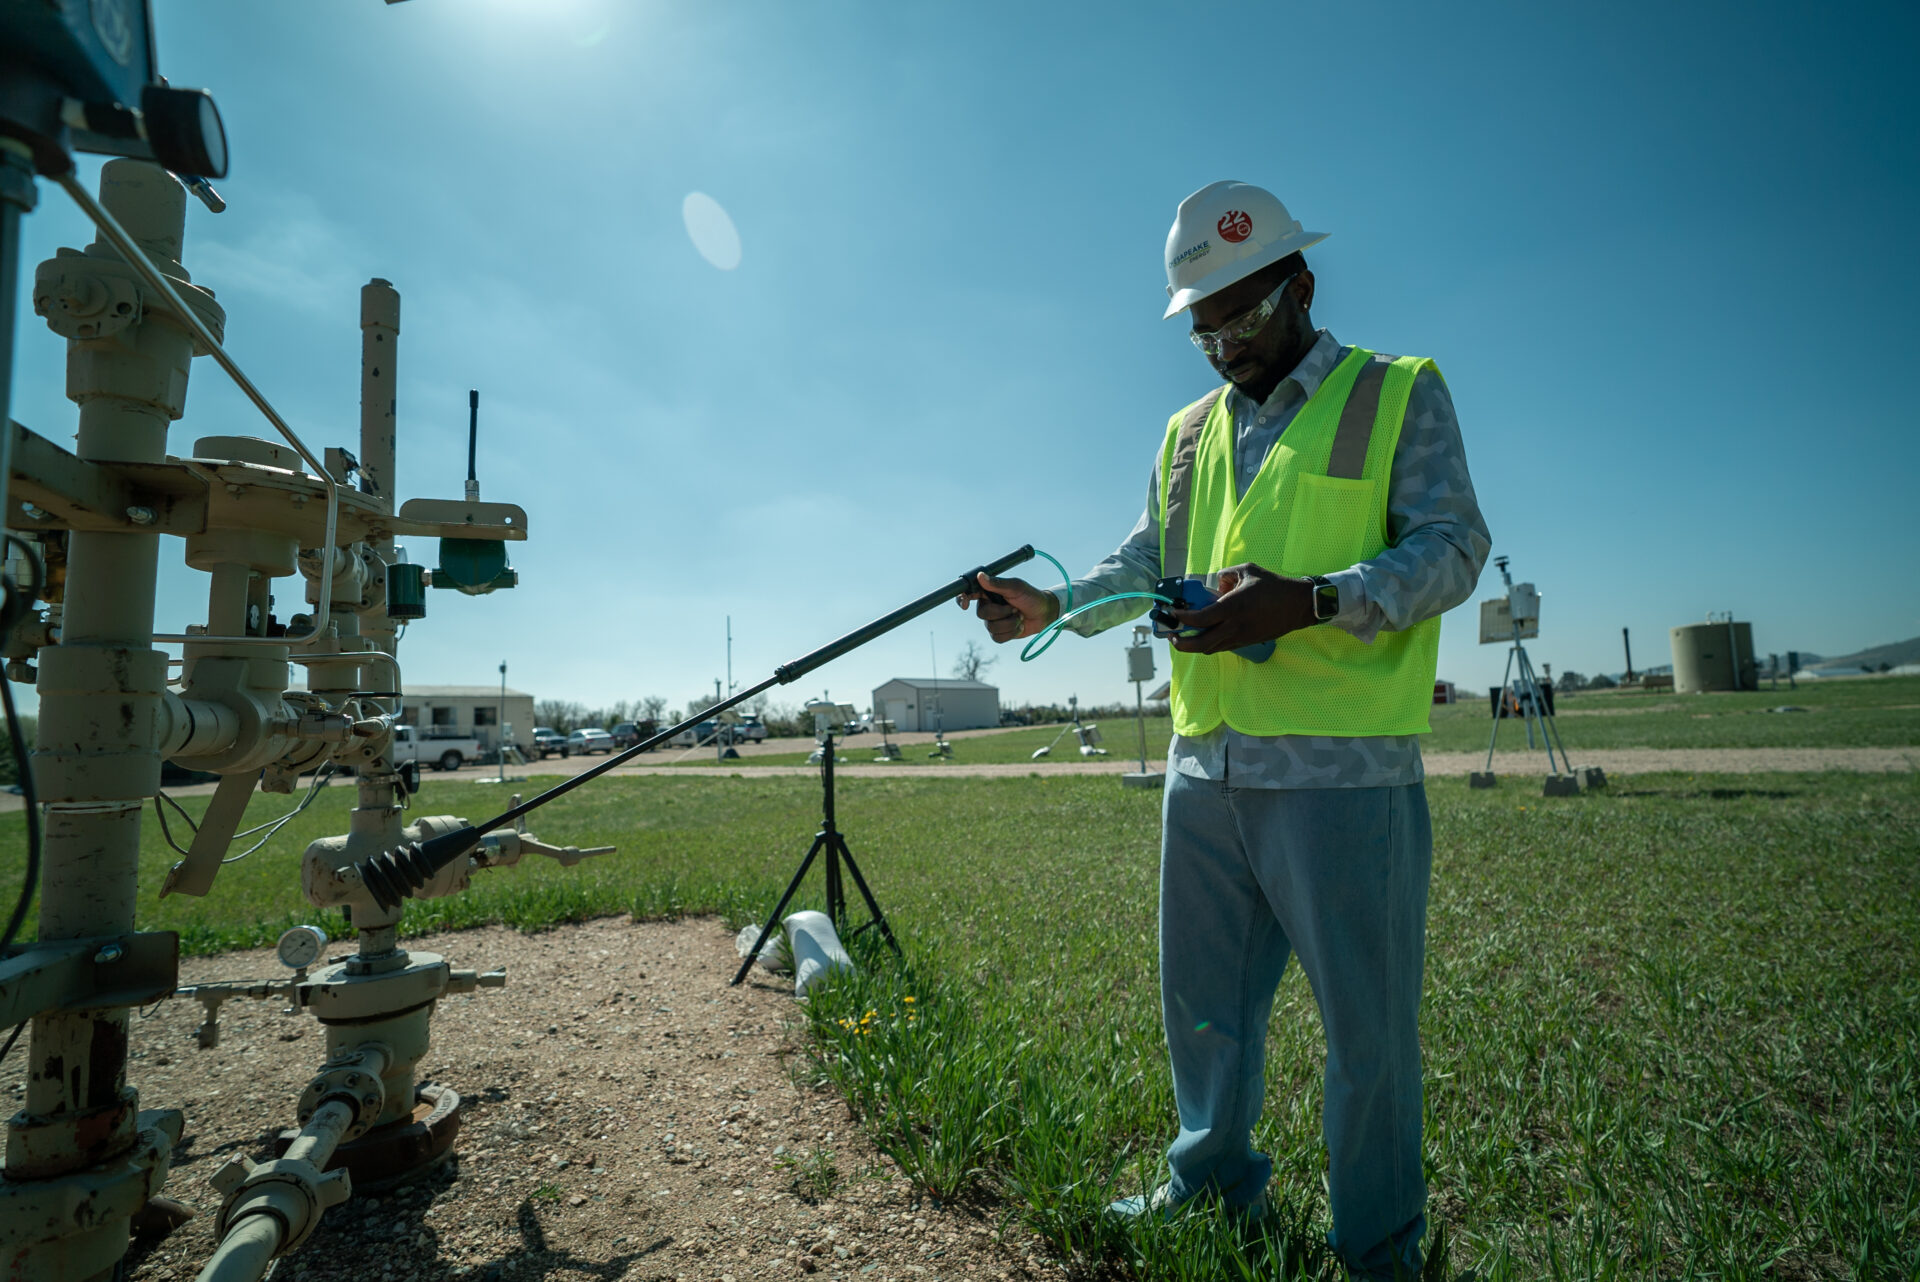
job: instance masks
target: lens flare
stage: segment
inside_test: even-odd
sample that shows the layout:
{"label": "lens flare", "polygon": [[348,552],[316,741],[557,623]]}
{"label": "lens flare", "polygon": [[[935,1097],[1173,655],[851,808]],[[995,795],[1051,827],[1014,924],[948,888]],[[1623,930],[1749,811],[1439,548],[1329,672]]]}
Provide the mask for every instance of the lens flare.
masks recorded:
{"label": "lens flare", "polygon": [[688,194],[683,201],[683,218],[688,234],[696,249],[710,264],[723,271],[731,271],[739,266],[742,256],[742,247],[738,232],[731,218],[719,203],[704,193],[696,191]]}

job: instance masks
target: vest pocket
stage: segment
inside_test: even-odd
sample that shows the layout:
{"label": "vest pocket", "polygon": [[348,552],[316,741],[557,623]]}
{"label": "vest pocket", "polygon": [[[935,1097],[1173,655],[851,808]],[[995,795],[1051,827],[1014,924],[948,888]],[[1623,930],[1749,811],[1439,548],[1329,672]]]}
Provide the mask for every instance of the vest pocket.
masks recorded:
{"label": "vest pocket", "polygon": [[1376,516],[1375,480],[1302,474],[1298,476],[1281,558],[1280,573],[1292,576],[1326,574],[1349,568],[1360,560]]}

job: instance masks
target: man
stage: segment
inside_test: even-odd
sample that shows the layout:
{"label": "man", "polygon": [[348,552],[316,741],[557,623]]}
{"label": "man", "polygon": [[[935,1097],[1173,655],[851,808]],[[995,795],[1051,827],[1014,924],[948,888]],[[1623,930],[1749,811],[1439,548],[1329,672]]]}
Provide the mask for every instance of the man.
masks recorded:
{"label": "man", "polygon": [[[1193,340],[1228,384],[1171,417],[1149,484],[1146,510],[1125,543],[1071,588],[1076,606],[1122,592],[1151,590],[1161,576],[1207,575],[1219,598],[1205,608],[1170,612],[1195,633],[1173,643],[1173,727],[1164,809],[1160,907],[1162,1004],[1181,1130],[1166,1154],[1171,1178],[1149,1194],[1114,1203],[1116,1215],[1166,1214],[1201,1196],[1258,1215],[1273,1164],[1249,1142],[1263,1103],[1265,1036],[1275,991],[1290,955],[1297,956],[1317,999],[1327,1040],[1324,1122],[1335,1249],[1355,1277],[1387,1277],[1419,1267],[1425,1227],[1418,1030],[1431,843],[1417,735],[1428,730],[1440,613],[1469,597],[1489,549],[1447,388],[1432,362],[1346,347],[1309,320],[1316,282],[1301,253],[1325,236],[1303,231],[1278,199],[1258,187],[1221,181],[1182,201],[1166,246],[1170,317],[1190,310]],[[1033,635],[1059,617],[1067,591],[982,575],[977,608],[996,642]],[[1087,636],[1137,616],[1141,600],[1092,609],[1067,625]],[[1264,663],[1231,652],[1270,639],[1278,644]]]}

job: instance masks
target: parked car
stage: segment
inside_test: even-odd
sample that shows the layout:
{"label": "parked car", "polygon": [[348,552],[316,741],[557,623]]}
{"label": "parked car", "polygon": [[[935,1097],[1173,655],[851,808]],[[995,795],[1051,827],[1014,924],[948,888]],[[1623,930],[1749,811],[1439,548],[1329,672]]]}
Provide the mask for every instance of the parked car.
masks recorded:
{"label": "parked car", "polygon": [[406,725],[395,725],[393,732],[392,755],[396,765],[410,762],[444,771],[457,770],[468,761],[479,759],[483,752],[491,750],[472,737],[423,737],[419,728]]}
{"label": "parked car", "polygon": [[612,727],[610,733],[617,749],[625,749],[656,733],[658,729],[656,722],[650,719],[638,722],[621,722]]}
{"label": "parked car", "polygon": [[544,760],[548,755],[556,753],[564,758],[568,756],[568,748],[567,737],[551,728],[537,726],[533,731],[532,756],[538,760]]}
{"label": "parked car", "polygon": [[567,737],[566,748],[568,755],[576,753],[586,755],[597,752],[610,754],[615,751],[614,739],[607,731],[595,728],[573,730]]}
{"label": "parked car", "polygon": [[705,720],[693,727],[682,731],[669,740],[669,745],[676,747],[691,747],[710,743],[719,728],[718,723],[712,720]]}
{"label": "parked car", "polygon": [[768,729],[758,716],[747,716],[742,718],[734,728],[735,740],[741,742],[763,742],[768,736]]}

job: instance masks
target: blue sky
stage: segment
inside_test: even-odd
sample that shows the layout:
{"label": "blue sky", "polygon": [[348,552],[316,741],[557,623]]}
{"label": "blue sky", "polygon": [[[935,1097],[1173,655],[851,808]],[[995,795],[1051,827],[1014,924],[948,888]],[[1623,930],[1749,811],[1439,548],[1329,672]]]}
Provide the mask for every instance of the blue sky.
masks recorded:
{"label": "blue sky", "polygon": [[[469,386],[482,390],[482,493],[526,507],[533,538],[512,550],[522,586],[481,599],[436,591],[401,655],[413,683],[491,682],[503,658],[516,688],[594,703],[657,693],[682,706],[725,674],[725,616],[743,683],[987,558],[1029,541],[1083,570],[1127,534],[1168,414],[1208,389],[1211,373],[1163,310],[1162,243],[1178,199],[1219,177],[1268,185],[1328,241],[1313,252],[1318,320],[1346,342],[1435,357],[1449,378],[1494,544],[1545,596],[1536,664],[1618,670],[1623,625],[1642,665],[1667,660],[1666,629],[1724,609],[1753,622],[1758,650],[1836,653],[1920,633],[1910,519],[1920,459],[1906,378],[1920,340],[1920,270],[1910,231],[1920,159],[1912,6],[1650,5],[881,5],[562,0],[350,0],[299,6],[160,0],[161,67],[176,83],[213,89],[232,140],[226,214],[191,207],[186,264],[229,309],[228,347],[315,449],[357,437],[359,285],[384,275],[404,294],[399,370],[402,495],[459,495]],[[882,680],[946,667],[979,625],[945,609],[783,691],[859,702]],[[1021,665],[1010,648],[989,673],[1009,701],[1128,699],[1121,629]],[[61,344],[27,314],[18,345],[14,416],[57,441],[72,433]],[[213,366],[199,361],[174,452],[201,435],[268,433]],[[1497,682],[1504,652],[1476,645],[1472,601],[1445,623],[1440,674],[1477,687]],[[689,192],[717,200],[739,229],[740,265],[721,272],[697,253],[681,217]],[[90,237],[62,193],[47,186],[25,236],[24,267]],[[172,547],[159,616],[167,631],[204,616],[204,582]]]}

